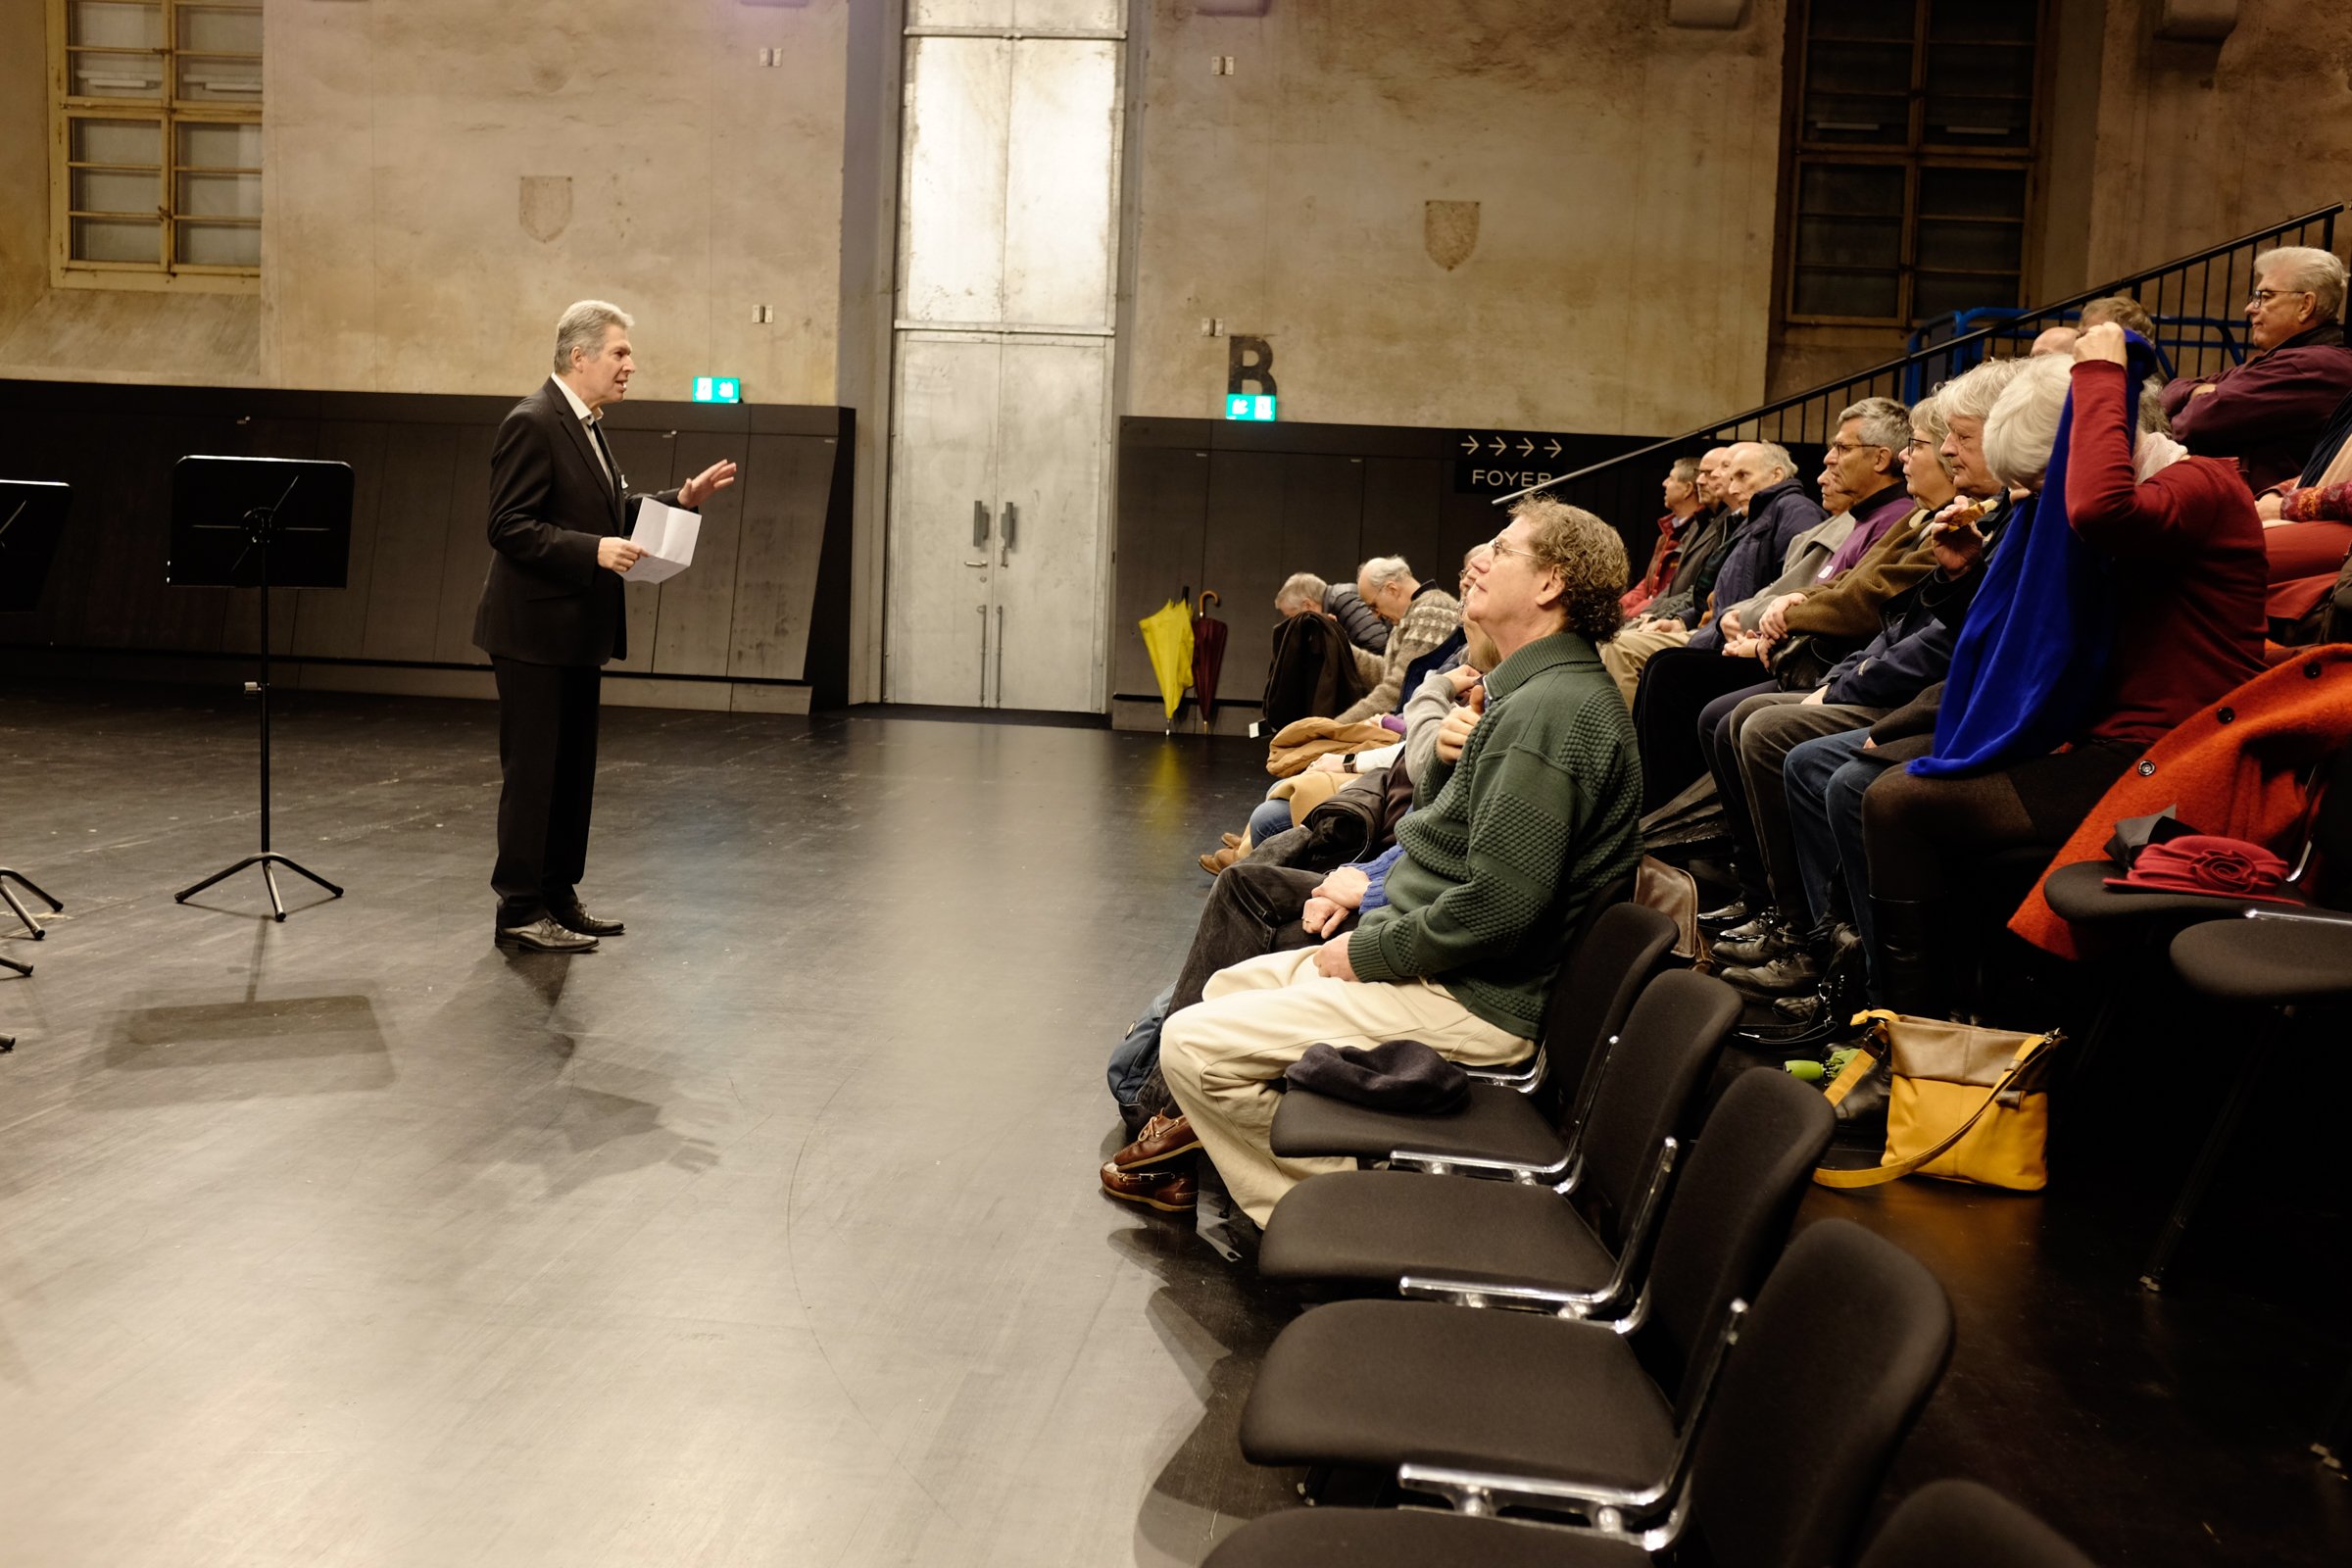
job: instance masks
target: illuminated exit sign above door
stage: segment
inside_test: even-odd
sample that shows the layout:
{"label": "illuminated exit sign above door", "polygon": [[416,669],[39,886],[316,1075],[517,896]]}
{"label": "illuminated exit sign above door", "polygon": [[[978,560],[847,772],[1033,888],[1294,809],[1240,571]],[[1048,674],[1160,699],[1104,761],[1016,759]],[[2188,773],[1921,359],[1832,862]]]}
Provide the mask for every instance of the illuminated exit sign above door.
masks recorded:
{"label": "illuminated exit sign above door", "polygon": [[1225,417],[1229,420],[1275,422],[1277,417],[1277,399],[1272,395],[1229,394],[1225,400]]}
{"label": "illuminated exit sign above door", "polygon": [[738,404],[741,400],[741,384],[738,377],[722,376],[696,376],[694,383],[693,400],[698,403]]}

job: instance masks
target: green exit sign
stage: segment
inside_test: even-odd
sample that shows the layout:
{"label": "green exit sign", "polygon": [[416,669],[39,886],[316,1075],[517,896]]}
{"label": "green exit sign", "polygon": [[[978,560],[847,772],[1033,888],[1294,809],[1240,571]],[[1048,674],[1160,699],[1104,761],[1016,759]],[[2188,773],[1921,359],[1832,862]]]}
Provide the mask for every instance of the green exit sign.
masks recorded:
{"label": "green exit sign", "polygon": [[1225,403],[1225,417],[1229,420],[1274,422],[1277,417],[1277,399],[1270,395],[1229,394]]}
{"label": "green exit sign", "polygon": [[736,404],[741,402],[741,384],[738,377],[697,376],[694,383],[694,402]]}

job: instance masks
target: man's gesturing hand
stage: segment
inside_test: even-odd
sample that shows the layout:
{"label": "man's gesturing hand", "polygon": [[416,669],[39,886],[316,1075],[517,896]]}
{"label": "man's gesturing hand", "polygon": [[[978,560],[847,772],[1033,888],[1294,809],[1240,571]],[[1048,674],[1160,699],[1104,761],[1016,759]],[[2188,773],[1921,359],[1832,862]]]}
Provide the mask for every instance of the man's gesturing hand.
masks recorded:
{"label": "man's gesturing hand", "polygon": [[698,508],[712,495],[734,483],[738,472],[738,466],[733,461],[720,461],[689,479],[679,489],[679,505],[690,510]]}
{"label": "man's gesturing hand", "polygon": [[1357,979],[1348,956],[1349,935],[1331,939],[1318,949],[1314,959],[1317,972],[1326,977],[1351,982]]}
{"label": "man's gesturing hand", "polygon": [[624,538],[617,536],[606,536],[599,540],[597,554],[598,566],[624,574],[645,552]]}

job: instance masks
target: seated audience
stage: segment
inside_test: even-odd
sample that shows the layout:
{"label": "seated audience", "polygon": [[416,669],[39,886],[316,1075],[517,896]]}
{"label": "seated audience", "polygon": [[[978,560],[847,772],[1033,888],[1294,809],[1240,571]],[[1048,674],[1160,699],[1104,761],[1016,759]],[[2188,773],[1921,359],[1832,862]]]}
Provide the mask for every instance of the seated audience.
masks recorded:
{"label": "seated audience", "polygon": [[1300,953],[1267,955],[1217,972],[1199,1004],[1169,1015],[1160,1057],[1170,1090],[1241,1209],[1262,1225],[1285,1191],[1304,1176],[1350,1161],[1276,1159],[1266,1145],[1281,1074],[1311,1046],[1416,1038],[1456,1061],[1496,1065],[1528,1054],[1568,935],[1592,896],[1637,863],[1639,774],[1626,711],[1604,676],[1593,645],[1615,633],[1627,566],[1622,541],[1599,518],[1545,498],[1524,500],[1475,574],[1467,608],[1492,651],[1485,683],[1446,720],[1429,776],[1417,780],[1415,807],[1396,831],[1403,852],[1384,883],[1389,906],[1363,918],[1352,934]]}
{"label": "seated audience", "polygon": [[1303,717],[1334,715],[1356,701],[1379,679],[1382,663],[1349,643],[1334,615],[1324,608],[1326,584],[1312,573],[1299,572],[1287,579],[1276,593],[1275,607],[1282,619],[1275,629],[1266,684],[1261,696],[1262,720],[1276,730]]}
{"label": "seated audience", "polygon": [[1361,598],[1392,630],[1383,658],[1383,674],[1367,695],[1335,716],[1343,722],[1376,720],[1398,710],[1406,694],[1403,683],[1410,664],[1443,643],[1460,627],[1462,604],[1435,582],[1419,583],[1402,556],[1369,559],[1359,569],[1356,587]]}
{"label": "seated audience", "polygon": [[1706,771],[1698,738],[1699,716],[1708,703],[1731,692],[1773,688],[1749,621],[1778,591],[1808,583],[1865,518],[1880,534],[1903,514],[1897,455],[1909,432],[1902,407],[1886,399],[1871,399],[1843,410],[1825,459],[1832,492],[1842,508],[1829,534],[1816,533],[1812,544],[1821,551],[1810,566],[1790,547],[1833,517],[1803,493],[1782,449],[1745,446],[1734,450],[1732,480],[1735,496],[1748,485],[1750,518],[1716,582],[1717,618],[1679,649],[1661,650],[1640,675],[1633,716],[1642,753],[1646,810],[1660,807]]}
{"label": "seated audience", "polygon": [[1679,563],[1684,542],[1690,535],[1691,521],[1704,508],[1698,487],[1698,459],[1676,459],[1661,486],[1667,513],[1657,520],[1658,537],[1645,574],[1621,597],[1621,608],[1628,616],[1639,615],[1663,590]]}
{"label": "seated audience", "polygon": [[2288,246],[2255,258],[2255,287],[2244,309],[2256,356],[2212,377],[2175,379],[2162,393],[2174,435],[2195,456],[2237,461],[2249,489],[2260,493],[2297,475],[2339,403],[2352,391],[2352,354],[2338,320],[2347,275],[2345,264],[2327,250]]}
{"label": "seated audience", "polygon": [[1725,975],[1751,996],[1801,990],[1819,978],[1818,955],[1838,934],[1826,910],[1808,914],[1790,829],[1782,765],[1791,748],[1816,737],[1840,733],[1880,717],[1884,708],[1830,701],[1831,682],[1847,667],[1841,654],[1882,655],[1911,615],[1933,621],[1915,603],[1937,563],[1929,521],[1956,496],[1949,464],[1939,451],[1948,432],[1935,395],[1912,408],[1902,457],[1908,505],[1902,516],[1846,570],[1812,592],[1774,602],[1758,629],[1772,656],[1779,689],[1711,705],[1702,714],[1700,738],[1738,852],[1734,860],[1745,915],[1759,915],[1762,929],[1730,940],[1753,945],[1754,963]]}
{"label": "seated audience", "polygon": [[1379,661],[1385,656],[1390,635],[1389,625],[1365,601],[1355,586],[1344,583],[1321,586],[1319,608],[1334,618],[1352,645],[1368,658],[1367,684],[1378,682]]}
{"label": "seated audience", "polygon": [[1634,701],[1639,673],[1643,662],[1661,648],[1684,644],[1694,626],[1702,622],[1714,581],[1743,515],[1726,500],[1725,479],[1730,448],[1711,448],[1699,458],[1697,487],[1702,509],[1686,531],[1678,563],[1662,591],[1639,614],[1630,618],[1601,650],[1604,663],[1630,710]]}
{"label": "seated audience", "polygon": [[2266,608],[2273,639],[2283,645],[2304,645],[2320,639],[2320,619],[2352,548],[2352,394],[2337,406],[2299,475],[2257,497],[2257,511],[2264,523],[2271,591]]}
{"label": "seated audience", "polygon": [[[2265,567],[2259,519],[2235,469],[2141,427],[2122,328],[2108,323],[2082,333],[2071,367],[2051,358],[2030,363],[1997,402],[1984,429],[1985,461],[1999,478],[2035,491],[1965,622],[1928,757],[1881,775],[1863,798],[1863,823],[1874,929],[1889,1006],[1941,1016],[1960,975],[1945,924],[1953,894],[1968,866],[2005,849],[2057,847],[2144,746],[2262,668]],[[2062,492],[2045,489],[2063,413],[2072,408]]]}

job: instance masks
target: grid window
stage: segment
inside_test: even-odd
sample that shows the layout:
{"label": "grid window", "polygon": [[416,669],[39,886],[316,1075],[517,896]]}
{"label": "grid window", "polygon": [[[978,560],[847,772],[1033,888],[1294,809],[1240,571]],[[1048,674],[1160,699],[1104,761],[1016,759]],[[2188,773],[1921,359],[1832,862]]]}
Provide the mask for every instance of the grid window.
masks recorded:
{"label": "grid window", "polygon": [[61,282],[119,286],[249,287],[259,271],[262,208],[263,10],[262,0],[51,0],[55,173],[54,256]]}
{"label": "grid window", "polygon": [[2025,272],[2041,0],[1799,0],[1791,54],[1800,64],[1789,201],[1787,317],[1794,320],[1911,325],[1967,308],[2017,306]]}

